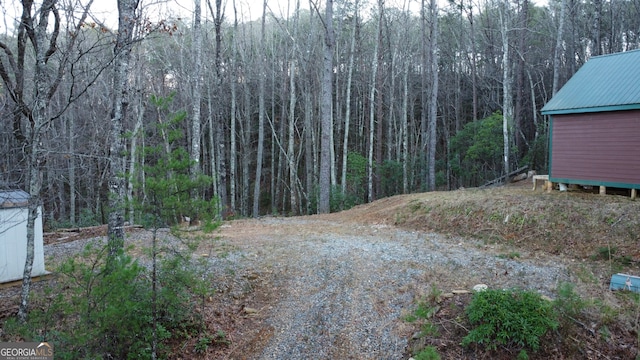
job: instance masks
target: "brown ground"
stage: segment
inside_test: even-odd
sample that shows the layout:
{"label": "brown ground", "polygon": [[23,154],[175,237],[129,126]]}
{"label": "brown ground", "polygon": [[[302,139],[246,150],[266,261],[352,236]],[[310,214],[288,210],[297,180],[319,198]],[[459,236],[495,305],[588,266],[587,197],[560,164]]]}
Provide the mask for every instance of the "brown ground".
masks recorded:
{"label": "brown ground", "polygon": [[[505,187],[395,196],[335,214],[310,216],[281,221],[277,218],[257,220],[239,220],[225,223],[216,235],[217,240],[198,250],[201,256],[220,257],[237,250],[253,249],[255,256],[263,256],[274,262],[296,262],[298,258],[284,259],[272,254],[278,239],[316,239],[329,233],[347,237],[368,235],[384,238],[393,237],[396,230],[443,233],[450,244],[499,256],[513,257],[534,263],[555,263],[566,265],[580,295],[596,304],[585,309],[579,318],[567,322],[570,326],[548,335],[539,353],[528,355],[535,359],[628,359],[636,357],[638,344],[638,309],[630,295],[608,292],[608,280],[613,272],[640,274],[640,203],[621,196],[601,196],[579,191],[546,193],[530,191],[530,182]],[[225,332],[225,341],[210,345],[204,352],[195,352],[196,338],[176,341],[174,358],[239,359],[268,358],[260,353],[279,335],[270,321],[291,289],[283,289],[275,265],[247,270],[226,279],[220,277],[216,294],[208,298],[199,310],[206,320],[209,333]],[[418,332],[420,323],[408,324],[399,319],[394,325],[395,332],[410,340],[405,359],[427,345],[434,345],[443,359],[514,359],[518,353],[512,347],[490,352],[478,348],[464,349],[459,344],[469,326],[464,320],[464,308],[471,298],[470,294],[460,294],[449,298],[433,297],[440,309],[431,320],[439,329],[439,336],[411,336]],[[423,284],[406,285],[401,291],[415,293],[415,302],[429,298],[429,290],[434,284],[445,292],[459,288],[469,288],[473,283],[457,283],[448,277],[449,269],[436,269],[430,274],[441,282],[427,281]],[[103,235],[101,227],[72,233],[57,233],[48,235],[48,243],[62,242]],[[333,358],[359,358],[347,352],[362,345],[336,344],[337,352],[332,352]],[[388,305],[381,302],[377,311],[383,314]],[[293,256],[289,253],[280,256]]]}

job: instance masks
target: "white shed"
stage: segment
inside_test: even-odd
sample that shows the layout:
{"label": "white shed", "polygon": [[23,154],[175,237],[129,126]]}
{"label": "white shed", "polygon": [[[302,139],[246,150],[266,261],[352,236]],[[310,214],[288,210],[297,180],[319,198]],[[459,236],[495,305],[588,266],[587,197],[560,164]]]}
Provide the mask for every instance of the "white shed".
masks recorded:
{"label": "white shed", "polygon": [[[25,265],[27,249],[27,229],[28,207],[29,194],[21,190],[14,190],[4,191],[0,190],[0,283],[10,282],[22,279]],[[39,207],[39,214],[35,223],[34,246],[34,261],[32,271],[32,277],[48,274],[45,269],[44,264],[42,211]]]}

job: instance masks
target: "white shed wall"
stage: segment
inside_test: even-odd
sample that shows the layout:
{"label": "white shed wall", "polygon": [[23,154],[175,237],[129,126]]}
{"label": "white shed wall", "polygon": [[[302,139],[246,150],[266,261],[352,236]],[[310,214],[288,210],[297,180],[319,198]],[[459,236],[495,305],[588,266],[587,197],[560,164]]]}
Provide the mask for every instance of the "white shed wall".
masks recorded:
{"label": "white shed wall", "polygon": [[[26,258],[27,228],[27,223],[28,209],[24,207],[22,208],[0,208],[0,283],[21,280],[23,276]],[[35,222],[34,247],[34,260],[32,272],[32,276],[39,276],[47,274],[44,263],[42,212],[39,207],[39,215]]]}

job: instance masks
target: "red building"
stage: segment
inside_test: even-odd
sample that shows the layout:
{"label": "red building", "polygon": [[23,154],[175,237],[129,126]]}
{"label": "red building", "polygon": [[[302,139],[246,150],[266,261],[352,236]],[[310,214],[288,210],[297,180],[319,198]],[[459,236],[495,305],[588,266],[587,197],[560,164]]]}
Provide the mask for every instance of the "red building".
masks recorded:
{"label": "red building", "polygon": [[557,183],[589,185],[633,189],[640,189],[640,106],[640,50],[626,52],[594,57],[584,64],[580,69],[542,109],[542,115],[550,115],[550,146],[549,181]]}

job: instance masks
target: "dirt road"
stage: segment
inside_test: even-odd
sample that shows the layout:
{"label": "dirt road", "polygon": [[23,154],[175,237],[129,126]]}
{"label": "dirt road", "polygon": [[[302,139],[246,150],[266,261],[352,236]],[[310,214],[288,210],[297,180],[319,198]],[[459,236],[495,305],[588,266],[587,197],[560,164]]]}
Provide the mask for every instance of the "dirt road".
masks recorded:
{"label": "dirt road", "polygon": [[[244,313],[249,320],[236,322],[231,334],[233,344],[222,357],[237,359],[400,359],[406,357],[407,340],[411,335],[402,317],[411,311],[417,300],[425,297],[435,288],[447,292],[458,289],[468,289],[479,283],[501,288],[517,287],[536,290],[551,297],[558,283],[568,279],[568,273],[561,259],[547,257],[543,260],[523,254],[513,260],[504,255],[508,250],[494,248],[473,240],[446,237],[437,234],[407,231],[370,217],[360,218],[356,209],[347,216],[339,214],[321,216],[244,220],[225,223],[220,230],[218,245],[226,249],[223,258],[217,257],[217,269],[225,268],[236,275],[236,287],[246,279],[244,287],[251,286],[251,290],[235,294],[237,312]],[[227,293],[234,293],[233,286],[227,285]]]}

